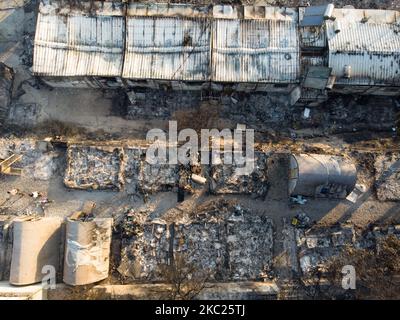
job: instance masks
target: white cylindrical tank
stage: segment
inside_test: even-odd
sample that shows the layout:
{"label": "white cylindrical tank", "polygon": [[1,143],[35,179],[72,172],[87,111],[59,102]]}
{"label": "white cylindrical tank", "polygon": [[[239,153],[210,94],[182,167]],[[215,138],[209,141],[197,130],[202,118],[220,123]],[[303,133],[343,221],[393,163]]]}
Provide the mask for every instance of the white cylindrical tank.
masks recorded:
{"label": "white cylindrical tank", "polygon": [[324,19],[327,20],[331,18],[333,13],[334,7],[334,5],[332,4],[328,4],[326,7],[326,9],[324,13]]}
{"label": "white cylindrical tank", "polygon": [[357,178],[357,171],[353,162],[345,157],[315,154],[306,154],[294,155],[290,155],[289,172],[289,195],[296,195],[341,198],[346,197],[354,188]]}

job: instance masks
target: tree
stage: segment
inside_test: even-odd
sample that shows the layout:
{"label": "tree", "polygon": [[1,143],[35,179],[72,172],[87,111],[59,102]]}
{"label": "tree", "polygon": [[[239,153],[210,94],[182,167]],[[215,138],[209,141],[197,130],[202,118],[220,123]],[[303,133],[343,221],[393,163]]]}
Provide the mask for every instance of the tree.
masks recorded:
{"label": "tree", "polygon": [[340,254],[329,261],[327,265],[327,271],[328,278],[331,283],[340,283],[343,277],[342,270],[343,266],[348,265],[354,266],[356,273],[356,287],[354,294],[356,299],[399,299],[400,295],[400,239],[392,235],[378,240],[375,250],[360,249],[348,247]]}
{"label": "tree", "polygon": [[206,284],[210,277],[210,272],[211,271],[199,268],[195,263],[189,261],[187,255],[182,253],[176,254],[175,252],[173,261],[169,265],[165,264],[160,266],[160,271],[163,276],[165,282],[170,285],[166,298],[174,300],[193,300],[201,291],[207,287]]}

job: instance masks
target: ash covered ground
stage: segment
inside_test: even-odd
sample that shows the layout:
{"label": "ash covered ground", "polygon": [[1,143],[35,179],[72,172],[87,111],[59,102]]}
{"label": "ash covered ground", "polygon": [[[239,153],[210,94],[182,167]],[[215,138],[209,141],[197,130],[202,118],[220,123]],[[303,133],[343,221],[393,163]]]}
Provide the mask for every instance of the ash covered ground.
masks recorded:
{"label": "ash covered ground", "polygon": [[[13,69],[13,78],[2,70],[0,94],[0,160],[14,154],[22,154],[22,160],[15,165],[22,169],[22,176],[0,176],[0,234],[10,217],[23,215],[66,216],[82,208],[86,201],[96,202],[94,214],[100,217],[113,217],[115,222],[112,267],[109,283],[127,283],[160,281],[159,265],[167,262],[173,252],[184,252],[203,268],[209,270],[214,281],[262,280],[271,279],[285,283],[310,276],[312,266],[323,265],[326,260],[342,251],[345,246],[375,249],[380,238],[390,235],[399,237],[400,211],[399,125],[400,99],[387,97],[365,97],[331,94],[327,102],[311,109],[309,117],[304,117],[304,105],[290,106],[285,97],[278,94],[262,94],[198,92],[142,89],[131,93],[117,90],[73,89],[52,89],[31,74],[36,1],[2,1],[0,5],[0,29],[4,26],[0,39],[0,60]],[[177,120],[179,128],[235,128],[239,123],[255,130],[257,147],[262,163],[250,181],[232,180],[231,168],[197,168],[195,172],[207,178],[206,185],[193,184],[187,185],[185,200],[177,204],[177,184],[191,174],[193,169],[167,166],[147,166],[142,157],[146,131],[155,128],[167,129],[169,120]],[[357,184],[364,186],[362,193],[355,202],[341,199],[308,199],[305,204],[292,203],[287,192],[288,152],[316,153],[349,156],[357,166]],[[333,1],[336,6],[352,5],[358,8],[400,9],[400,1]],[[295,6],[322,3],[322,1],[245,1],[241,3]],[[292,226],[291,221],[296,216],[305,223],[300,227]],[[216,4],[220,1],[184,1],[196,4]],[[32,192],[41,193],[41,198],[31,197]],[[45,138],[54,138],[60,143],[51,143]]]}

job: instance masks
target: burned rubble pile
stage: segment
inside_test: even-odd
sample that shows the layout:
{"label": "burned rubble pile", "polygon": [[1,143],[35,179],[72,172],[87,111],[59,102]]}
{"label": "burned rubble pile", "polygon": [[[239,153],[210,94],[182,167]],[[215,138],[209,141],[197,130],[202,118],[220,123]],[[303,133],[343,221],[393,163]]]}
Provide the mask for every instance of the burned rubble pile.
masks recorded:
{"label": "burned rubble pile", "polygon": [[[164,90],[146,89],[140,91],[127,91],[126,108],[126,117],[128,120],[147,119],[171,119],[177,111],[194,110],[198,108],[203,104],[218,101],[221,107],[218,111],[221,118],[230,119],[235,122],[251,124],[256,126],[265,127],[273,127],[276,129],[284,125],[289,126],[292,110],[287,96],[271,93],[267,94],[263,93],[254,93],[252,94],[240,92],[231,93],[205,90],[201,91],[183,90],[173,90],[169,87]],[[218,107],[214,105],[214,110]]]}
{"label": "burned rubble pile", "polygon": [[178,166],[166,164],[148,164],[145,160],[145,149],[138,147],[131,147],[121,148],[105,146],[81,146],[76,145],[68,147],[67,163],[67,167],[64,180],[66,186],[70,188],[96,190],[96,189],[113,190],[122,190],[126,185],[126,190],[128,194],[134,194],[138,191],[145,193],[151,193],[166,190],[175,186],[178,179]]}
{"label": "burned rubble pile", "polygon": [[162,163],[150,164],[143,160],[142,164],[139,179],[140,190],[144,193],[153,193],[161,191],[165,191],[174,187],[179,179],[178,173],[179,173],[179,165],[166,164]]}
{"label": "burned rubble pile", "polygon": [[138,183],[140,174],[142,160],[145,155],[145,150],[140,148],[133,148],[127,147],[124,151],[126,161],[125,162],[124,171],[125,183],[125,187],[128,193],[132,194],[136,193],[139,189]]}
{"label": "burned rubble pile", "polygon": [[221,116],[225,118],[231,119],[236,122],[250,124],[266,128],[266,127],[276,129],[280,128],[283,126],[290,126],[290,122],[291,114],[293,111],[290,105],[288,97],[285,95],[273,93],[266,94],[264,93],[251,93],[253,94],[238,92],[236,92],[230,95],[224,94],[220,97],[222,108]]}
{"label": "burned rubble pile", "polygon": [[389,154],[387,155],[380,155],[376,158],[375,165],[375,185],[378,199],[381,201],[393,200],[398,201],[400,200],[400,154]]}
{"label": "burned rubble pile", "polygon": [[67,167],[65,177],[65,185],[70,188],[85,189],[113,189],[120,190],[124,188],[128,194],[135,194],[139,191],[144,194],[149,194],[161,191],[168,191],[180,184],[189,190],[195,187],[190,180],[192,173],[196,174],[200,173],[209,178],[209,188],[211,193],[220,194],[251,194],[256,197],[265,196],[268,189],[267,178],[267,154],[260,152],[255,152],[254,171],[249,175],[238,175],[236,170],[244,166],[237,163],[231,165],[225,164],[206,166],[180,166],[176,164],[162,163],[148,163],[145,158],[146,149],[139,147],[129,147],[119,148],[95,146],[79,146],[75,145],[68,148]]}
{"label": "burned rubble pile", "polygon": [[251,194],[257,197],[261,197],[265,196],[268,190],[267,165],[268,154],[261,152],[255,152],[255,156],[253,161],[254,169],[250,175],[241,175],[236,172],[237,169],[244,166],[238,164],[234,157],[232,165],[222,164],[213,164],[210,168],[210,192],[217,194]]}
{"label": "burned rubble pile", "polygon": [[394,99],[389,97],[369,96],[365,96],[361,97],[336,94],[332,94],[327,101],[323,103],[320,107],[310,109],[309,116],[304,117],[304,107],[295,107],[291,114],[293,129],[305,129],[311,126],[317,129],[322,133],[327,134],[336,134],[369,130],[376,132],[393,132],[396,112],[398,112]]}
{"label": "burned rubble pile", "polygon": [[[136,103],[127,105],[127,119],[148,119],[151,114],[151,118],[170,119],[176,111],[196,109],[203,103],[210,100],[217,101],[220,106],[219,117],[223,119],[229,119],[234,122],[247,124],[262,131],[276,130],[283,134],[282,127],[298,130],[309,128],[315,128],[315,133],[326,134],[336,134],[359,131],[372,130],[384,132],[392,132],[395,127],[395,121],[398,108],[393,98],[372,96],[362,97],[356,97],[337,94],[331,95],[328,100],[320,107],[310,109],[306,117],[304,105],[298,104],[291,106],[287,97],[281,94],[268,94],[258,93],[250,94],[242,92],[227,93],[223,92],[215,92],[211,94],[202,91],[201,95],[191,91],[174,91],[169,89],[165,91],[148,90],[143,93],[128,93]],[[162,96],[162,100],[156,100]]]}
{"label": "burned rubble pile", "polygon": [[307,229],[297,228],[296,233],[297,249],[298,253],[299,263],[304,278],[312,276],[314,271],[319,270],[324,272],[324,265],[340,253],[347,247],[359,248],[371,250],[375,250],[379,244],[380,240],[390,235],[394,235],[400,239],[400,225],[391,225],[384,227],[375,226],[368,230],[358,233],[356,232],[355,227],[351,224],[343,224],[328,228],[313,228]]}
{"label": "burned rubble pile", "polygon": [[251,211],[236,204],[223,200],[207,203],[198,208],[197,212],[192,212],[172,223],[168,222],[161,217],[151,220],[146,217],[146,213],[128,214],[121,226],[122,240],[121,264],[118,269],[122,277],[128,281],[139,280],[163,281],[163,276],[159,270],[162,265],[171,263],[174,255],[179,254],[184,255],[189,262],[210,273],[210,278],[216,280],[241,280],[258,279],[264,276],[270,266],[272,260],[273,232],[272,222],[268,217],[255,215]]}
{"label": "burned rubble pile", "polygon": [[[203,91],[199,97],[191,91],[177,91],[169,90],[151,94],[150,91],[136,94],[139,98],[135,99],[135,104],[127,107],[127,119],[148,119],[149,115],[162,119],[171,119],[176,111],[187,110],[196,110],[204,103],[214,101],[218,102],[214,107],[220,119],[228,120],[234,123],[245,123],[258,131],[271,133],[274,137],[292,135],[296,130],[300,130],[301,135],[311,134],[317,136],[329,134],[338,134],[360,132],[371,130],[384,133],[395,133],[396,128],[395,121],[398,110],[395,99],[388,97],[369,96],[365,97],[356,97],[337,94],[332,94],[326,102],[321,107],[306,108],[300,104],[290,105],[287,97],[281,94],[269,94],[257,93],[251,94],[240,92],[229,93],[223,92],[214,92],[210,95]],[[166,100],[152,101],[161,95],[167,96]],[[301,131],[312,127],[313,131]],[[309,113],[304,113],[307,108]],[[289,128],[283,131],[282,128]]]}
{"label": "burned rubble pile", "polygon": [[121,171],[123,154],[123,150],[119,148],[109,147],[79,146],[72,146],[68,148],[67,161],[67,167],[64,182],[67,187],[81,189],[114,189],[118,190],[122,188],[123,182]]}
{"label": "burned rubble pile", "polygon": [[300,268],[304,275],[310,274],[316,266],[323,265],[324,261],[337,254],[347,245],[354,245],[355,241],[355,231],[353,225],[342,225],[337,228],[326,228],[308,229],[296,228],[296,239],[298,250]]}
{"label": "burned rubble pile", "polygon": [[61,166],[62,156],[60,152],[56,150],[46,141],[38,141],[31,139],[17,140],[19,139],[8,139],[4,138],[0,140],[0,159],[5,159],[14,154],[22,155],[21,160],[15,164],[16,167],[20,167],[22,170],[22,176],[39,180],[48,180],[57,174]]}
{"label": "burned rubble pile", "polygon": [[10,173],[19,177],[16,179],[28,179],[35,183],[39,184],[38,189],[31,189],[30,184],[26,184],[27,188],[13,185],[4,187],[3,191],[0,195],[0,214],[9,214],[14,216],[27,215],[45,215],[45,209],[52,202],[48,198],[48,192],[45,187],[50,183],[50,180],[58,178],[64,161],[63,152],[54,147],[47,140],[0,138],[0,161],[9,161],[9,159],[17,159],[12,163]]}
{"label": "burned rubble pile", "polygon": [[135,279],[144,280],[157,279],[161,277],[160,271],[156,266],[169,263],[168,259],[169,247],[169,230],[166,225],[165,221],[159,220],[148,222],[148,216],[149,212],[145,211],[137,211],[131,210],[126,213],[124,219],[118,227],[121,235],[121,261],[119,265],[118,270],[124,280]]}
{"label": "burned rubble pile", "polygon": [[201,93],[198,91],[179,91],[168,89],[164,90],[146,89],[132,91],[131,90],[126,93],[127,97],[126,102],[127,104],[126,109],[126,119],[130,120],[145,119],[152,119],[156,118],[161,119],[169,119],[176,111],[180,110],[193,108],[200,105],[201,101]]}

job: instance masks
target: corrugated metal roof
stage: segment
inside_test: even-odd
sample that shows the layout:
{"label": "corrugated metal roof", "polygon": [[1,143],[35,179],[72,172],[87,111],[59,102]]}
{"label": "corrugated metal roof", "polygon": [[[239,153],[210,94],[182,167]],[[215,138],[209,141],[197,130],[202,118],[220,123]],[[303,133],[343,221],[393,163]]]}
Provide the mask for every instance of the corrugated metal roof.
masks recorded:
{"label": "corrugated metal roof", "polygon": [[[336,83],[340,84],[363,85],[400,85],[400,16],[398,12],[386,10],[373,10],[337,9],[334,10],[335,22],[327,21],[327,32],[329,51],[329,65],[332,69],[332,74],[336,76]],[[351,66],[351,74],[350,78],[344,78],[344,72],[345,66]],[[336,28],[339,28],[341,32],[335,33]]]}
{"label": "corrugated metal roof", "polygon": [[46,5],[42,3],[38,17],[34,47],[33,70],[35,74],[50,76],[120,76],[122,71],[125,29],[124,17],[110,15],[122,13],[114,9],[109,11],[109,3],[104,7],[95,8],[95,15],[91,16],[87,13],[73,9],[69,10],[63,7],[63,14],[56,11],[54,4]]}
{"label": "corrugated metal roof", "polygon": [[[170,5],[168,10],[172,16],[174,11],[176,17],[162,17],[154,16],[149,10],[141,11],[147,16],[127,16],[127,34],[126,47],[123,77],[134,79],[162,79],[196,81],[205,81],[209,79],[210,50],[210,43],[211,23],[208,18],[190,18],[184,17],[178,12],[183,7],[178,7],[178,11],[173,10]],[[137,6],[135,10],[131,9],[127,13],[137,13]]]}
{"label": "corrugated metal roof", "polygon": [[265,7],[264,14],[250,20],[235,18],[234,10],[219,10],[217,17],[222,17],[224,11],[230,19],[215,19],[213,27],[212,62],[212,77],[213,81],[232,82],[261,82],[284,83],[294,83],[299,79],[300,69],[299,45],[297,23],[297,15],[294,10]]}

